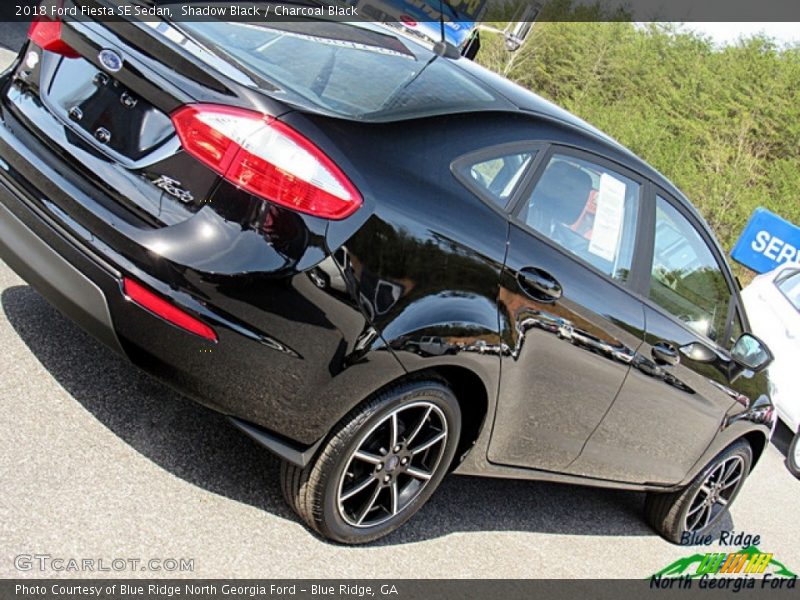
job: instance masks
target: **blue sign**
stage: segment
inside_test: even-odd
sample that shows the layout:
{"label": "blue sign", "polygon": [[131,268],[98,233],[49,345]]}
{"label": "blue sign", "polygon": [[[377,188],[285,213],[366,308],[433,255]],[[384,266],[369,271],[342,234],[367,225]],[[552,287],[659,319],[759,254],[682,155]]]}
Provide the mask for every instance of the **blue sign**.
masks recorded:
{"label": "blue sign", "polygon": [[763,208],[757,208],[754,212],[731,253],[733,259],[758,273],[764,273],[772,270],[784,262],[800,261],[800,227],[793,224]]}

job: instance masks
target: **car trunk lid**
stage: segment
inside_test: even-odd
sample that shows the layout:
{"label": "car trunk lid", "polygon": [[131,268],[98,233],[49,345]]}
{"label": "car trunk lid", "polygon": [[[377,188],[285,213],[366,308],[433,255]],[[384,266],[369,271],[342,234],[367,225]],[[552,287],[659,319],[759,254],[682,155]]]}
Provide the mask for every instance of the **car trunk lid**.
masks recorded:
{"label": "car trunk lid", "polygon": [[[187,219],[205,205],[220,180],[220,176],[183,152],[170,117],[175,110],[187,104],[220,98],[229,103],[247,103],[222,73],[201,68],[185,54],[187,44],[182,49],[174,33],[165,35],[157,30],[161,24],[176,33],[168,24],[119,21],[100,23],[88,20],[61,23],[61,38],[73,51],[67,56],[43,50],[31,42],[15,74],[16,85],[9,88],[5,102],[31,131],[53,148],[66,163],[118,203],[154,227],[174,225]],[[103,5],[100,1],[84,0],[82,4]]]}

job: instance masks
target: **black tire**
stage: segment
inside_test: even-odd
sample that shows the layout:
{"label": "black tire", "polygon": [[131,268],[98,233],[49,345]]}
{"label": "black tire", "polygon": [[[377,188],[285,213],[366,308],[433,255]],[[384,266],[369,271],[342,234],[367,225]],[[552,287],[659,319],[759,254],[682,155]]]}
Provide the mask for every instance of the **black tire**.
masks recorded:
{"label": "black tire", "polygon": [[790,445],[788,450],[786,463],[788,469],[796,478],[800,478],[800,430],[795,435]]}
{"label": "black tire", "polygon": [[[670,493],[648,493],[645,502],[645,517],[648,523],[668,541],[679,544],[684,533],[690,531],[704,536],[727,512],[741,489],[745,479],[749,474],[752,463],[752,449],[747,441],[741,440],[734,443],[712,460],[688,486],[681,490]],[[718,493],[714,489],[709,502],[716,496],[723,496],[726,505],[714,503],[706,507],[697,507],[709,498],[708,493],[699,491],[706,483],[706,489],[718,485],[714,478],[721,465],[741,468],[740,477],[729,492],[727,488]],[[701,521],[693,527],[695,518]],[[736,477],[736,472],[731,472],[731,478]],[[725,482],[719,482],[720,487]],[[694,511],[701,511],[699,515]]]}
{"label": "black tire", "polygon": [[[459,405],[451,390],[441,382],[430,380],[405,382],[387,389],[367,400],[345,416],[332,432],[313,461],[303,468],[284,462],[281,467],[282,490],[288,504],[308,526],[326,538],[340,543],[359,544],[376,540],[397,529],[419,510],[439,485],[453,460],[459,440],[461,421]],[[382,442],[394,438],[394,448],[383,448]],[[422,448],[437,436],[442,439],[426,448]]]}

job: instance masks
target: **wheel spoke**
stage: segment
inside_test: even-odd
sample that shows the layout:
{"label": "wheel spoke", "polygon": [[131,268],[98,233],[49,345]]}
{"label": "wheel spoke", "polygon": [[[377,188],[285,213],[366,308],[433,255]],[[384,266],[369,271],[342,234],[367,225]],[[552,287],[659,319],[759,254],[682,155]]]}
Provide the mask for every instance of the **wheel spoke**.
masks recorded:
{"label": "wheel spoke", "polygon": [[411,443],[420,432],[424,426],[428,419],[433,408],[429,406],[423,416],[415,427],[411,434],[406,437],[406,444],[410,445]]}
{"label": "wheel spoke", "polygon": [[341,501],[345,501],[361,492],[366,489],[372,484],[378,481],[370,474],[364,481],[353,488],[347,492],[342,494],[340,498]]}
{"label": "wheel spoke", "polygon": [[[687,529],[690,531],[695,531],[704,514],[705,514],[705,510],[701,510],[697,515],[690,526],[687,522]],[[705,504],[701,504],[701,508],[707,509],[707,506]]]}
{"label": "wheel spoke", "polygon": [[357,459],[375,465],[379,464],[383,462],[383,457],[362,450],[358,450],[353,456]]}
{"label": "wheel spoke", "polygon": [[706,497],[710,495],[711,491],[709,487],[705,484],[700,487],[700,491],[702,491],[706,496]]}
{"label": "wheel spoke", "polygon": [[705,506],[703,503],[699,503],[694,509],[690,510],[687,514],[687,518],[694,514]]}
{"label": "wheel spoke", "polygon": [[736,465],[736,460],[723,464],[723,472],[718,482],[723,482],[727,479],[730,472],[734,469]]}
{"label": "wheel spoke", "polygon": [[376,486],[376,488],[369,500],[360,514],[357,521],[357,525],[361,525],[368,513],[372,510],[379,495],[381,491],[381,486]]}
{"label": "wheel spoke", "polygon": [[390,489],[391,497],[391,514],[396,515],[399,510],[399,493],[397,481],[393,481]]}
{"label": "wheel spoke", "polygon": [[426,481],[432,478],[433,473],[427,472],[422,470],[415,467],[409,467],[406,469],[406,473],[414,478]]}
{"label": "wheel spoke", "polygon": [[705,529],[709,524],[713,510],[713,505],[709,505],[706,513],[706,517],[703,525],[703,529]]}
{"label": "wheel spoke", "polygon": [[742,476],[740,470],[741,462],[737,459],[731,463],[731,468],[727,469],[722,479],[722,484],[726,483],[739,472],[739,476],[738,474],[737,479]]}
{"label": "wheel spoke", "polygon": [[737,477],[727,482],[719,489],[724,490],[734,485],[740,481],[742,477],[741,473]]}
{"label": "wheel spoke", "polygon": [[717,501],[717,505],[718,504],[724,507],[725,506],[727,506],[728,502],[728,500],[720,496]]}
{"label": "wheel spoke", "polygon": [[412,454],[416,455],[426,450],[437,443],[443,440],[447,436],[446,431],[442,431],[421,445],[411,450]]}
{"label": "wheel spoke", "polygon": [[397,412],[393,412],[391,416],[390,433],[390,450],[396,446],[398,442],[399,437],[398,428],[398,421]]}

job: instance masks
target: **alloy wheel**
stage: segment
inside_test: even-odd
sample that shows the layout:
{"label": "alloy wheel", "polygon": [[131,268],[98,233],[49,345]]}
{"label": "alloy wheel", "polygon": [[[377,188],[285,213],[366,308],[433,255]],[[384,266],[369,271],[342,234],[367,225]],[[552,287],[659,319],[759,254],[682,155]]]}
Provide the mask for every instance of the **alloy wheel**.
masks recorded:
{"label": "alloy wheel", "polygon": [[709,473],[692,500],[685,518],[684,530],[690,532],[701,531],[714,522],[725,510],[734,497],[744,477],[745,471],[745,462],[741,456],[734,455],[716,465]]}
{"label": "alloy wheel", "polygon": [[359,441],[348,461],[339,482],[337,497],[338,510],[342,518],[352,527],[365,528],[380,525],[404,511],[420,494],[434,475],[447,446],[447,420],[439,407],[429,401],[417,401],[395,409],[367,432]]}

